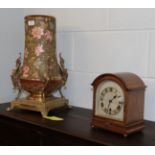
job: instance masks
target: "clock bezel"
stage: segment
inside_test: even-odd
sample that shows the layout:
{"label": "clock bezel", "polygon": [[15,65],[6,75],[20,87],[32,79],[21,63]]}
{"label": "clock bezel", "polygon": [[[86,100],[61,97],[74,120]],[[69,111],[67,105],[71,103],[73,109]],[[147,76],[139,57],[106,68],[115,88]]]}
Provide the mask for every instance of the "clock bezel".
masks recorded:
{"label": "clock bezel", "polygon": [[[107,120],[111,122],[112,123],[119,124],[117,125],[122,125],[126,123],[126,117],[125,113],[127,106],[127,95],[125,85],[118,79],[112,76],[108,76],[108,75],[98,80],[94,86],[94,90],[93,103],[93,117],[95,117],[99,119],[101,119],[107,121]],[[123,117],[124,117],[122,121],[118,120],[105,117],[99,116],[95,114],[96,110],[96,95],[98,86],[104,81],[108,81],[107,80],[113,81],[119,85],[122,89],[124,94],[124,107],[123,114],[124,112]]]}
{"label": "clock bezel", "polygon": [[[94,115],[102,118],[106,118],[119,121],[122,122],[124,119],[124,114],[125,102],[126,102],[125,100],[126,96],[125,98],[125,93],[123,92],[125,92],[124,88],[120,85],[121,84],[117,82],[119,81],[116,82],[116,80],[111,79],[113,80],[107,79],[109,80],[101,80],[103,81],[99,83],[96,88],[95,102]],[[111,84],[111,81],[114,85],[118,86],[117,90],[121,89],[120,90],[119,92],[123,95],[123,103],[122,107],[123,105],[122,109],[123,107],[122,116],[123,114],[122,119],[120,116],[114,115],[109,115],[108,117],[108,114],[104,113],[106,114],[102,113],[104,114],[101,114],[102,109],[100,112],[99,107],[99,99],[101,94],[100,92],[100,95],[98,91],[102,90],[103,92],[102,87],[102,86],[106,85],[109,81]],[[115,90],[115,87],[114,88]]]}

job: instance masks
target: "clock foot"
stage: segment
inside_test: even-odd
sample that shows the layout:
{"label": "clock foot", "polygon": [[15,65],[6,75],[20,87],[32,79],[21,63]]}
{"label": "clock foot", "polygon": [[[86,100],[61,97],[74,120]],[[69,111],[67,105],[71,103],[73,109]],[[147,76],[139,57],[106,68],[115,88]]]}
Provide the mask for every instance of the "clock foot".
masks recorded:
{"label": "clock foot", "polygon": [[128,137],[128,134],[123,134],[124,138]]}
{"label": "clock foot", "polygon": [[95,128],[95,126],[93,125],[90,126],[93,128]]}

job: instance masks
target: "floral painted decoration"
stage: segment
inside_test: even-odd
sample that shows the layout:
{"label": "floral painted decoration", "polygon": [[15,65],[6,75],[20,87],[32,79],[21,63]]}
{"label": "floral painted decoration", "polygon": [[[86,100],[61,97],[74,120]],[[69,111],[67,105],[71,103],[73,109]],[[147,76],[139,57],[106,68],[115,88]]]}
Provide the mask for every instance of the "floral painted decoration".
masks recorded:
{"label": "floral painted decoration", "polygon": [[47,30],[44,35],[46,40],[51,42],[53,38],[51,32],[48,30]]}
{"label": "floral painted decoration", "polygon": [[24,58],[27,58],[28,56],[28,51],[26,47],[24,53]]}
{"label": "floral painted decoration", "polygon": [[32,30],[32,35],[34,39],[41,39],[41,38],[44,34],[44,29],[40,27],[34,27]]}
{"label": "floral painted decoration", "polygon": [[26,78],[29,76],[29,67],[27,66],[23,66],[23,77]]}
{"label": "floral painted decoration", "polygon": [[40,56],[41,53],[45,52],[43,48],[43,45],[40,45],[40,44],[35,47],[35,52],[36,56]]}

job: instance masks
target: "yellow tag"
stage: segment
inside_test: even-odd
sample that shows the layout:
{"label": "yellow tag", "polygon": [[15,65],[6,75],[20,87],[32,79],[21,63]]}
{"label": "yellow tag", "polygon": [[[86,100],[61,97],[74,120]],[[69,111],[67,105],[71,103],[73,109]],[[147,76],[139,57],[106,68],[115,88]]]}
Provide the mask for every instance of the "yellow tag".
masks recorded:
{"label": "yellow tag", "polygon": [[44,116],[44,118],[54,121],[61,121],[65,119],[55,116]]}

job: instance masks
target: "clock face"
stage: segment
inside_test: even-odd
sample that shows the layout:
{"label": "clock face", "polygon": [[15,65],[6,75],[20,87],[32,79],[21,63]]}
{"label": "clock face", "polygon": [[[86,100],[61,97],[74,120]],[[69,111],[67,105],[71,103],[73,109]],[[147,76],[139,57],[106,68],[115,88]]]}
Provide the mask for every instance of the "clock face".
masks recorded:
{"label": "clock face", "polygon": [[125,99],[124,95],[123,90],[120,86],[119,84],[114,81],[110,80],[106,80],[104,81],[98,85],[96,93],[95,114],[97,116],[108,118],[120,121],[123,121],[124,117],[124,104]]}

